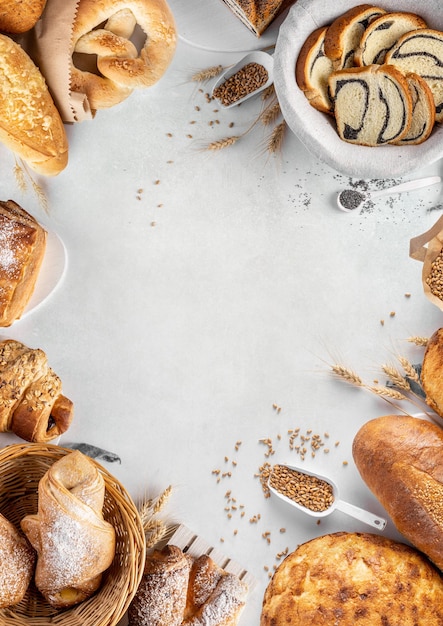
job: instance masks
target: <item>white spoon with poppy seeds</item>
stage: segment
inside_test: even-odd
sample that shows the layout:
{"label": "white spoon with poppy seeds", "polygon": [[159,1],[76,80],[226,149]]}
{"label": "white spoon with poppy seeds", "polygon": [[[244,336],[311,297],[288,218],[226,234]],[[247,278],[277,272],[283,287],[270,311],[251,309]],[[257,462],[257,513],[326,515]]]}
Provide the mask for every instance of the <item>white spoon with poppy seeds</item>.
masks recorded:
{"label": "white spoon with poppy seeds", "polygon": [[385,519],[352,504],[344,501],[339,496],[339,490],[334,481],[322,475],[301,468],[291,464],[275,464],[272,469],[268,483],[271,493],[295,508],[313,517],[320,518],[330,515],[334,510],[338,510],[373,527],[384,530],[387,523]]}
{"label": "white spoon with poppy seeds", "polygon": [[416,189],[432,185],[441,182],[441,176],[433,176],[405,182],[385,189],[374,191],[362,191],[355,189],[345,189],[338,193],[337,200],[337,205],[342,211],[349,212],[359,208],[363,202],[385,195],[390,195],[393,193],[399,193]]}

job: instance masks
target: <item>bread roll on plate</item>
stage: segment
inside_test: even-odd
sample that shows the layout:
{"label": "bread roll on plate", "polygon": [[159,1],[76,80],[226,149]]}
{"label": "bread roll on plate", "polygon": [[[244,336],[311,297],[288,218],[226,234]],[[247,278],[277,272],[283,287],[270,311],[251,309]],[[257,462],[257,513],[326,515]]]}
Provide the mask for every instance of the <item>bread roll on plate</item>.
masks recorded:
{"label": "bread roll on plate", "polygon": [[443,570],[443,431],[439,426],[423,419],[402,415],[387,415],[369,421],[360,428],[353,441],[353,458],[364,481],[375,496],[385,508],[400,533],[417,548],[425,554],[439,569]]}
{"label": "bread roll on plate", "polygon": [[22,159],[36,172],[43,175],[56,175],[66,167],[68,159],[68,143],[64,127],[41,72],[20,45],[7,36],[0,34],[0,141]]}

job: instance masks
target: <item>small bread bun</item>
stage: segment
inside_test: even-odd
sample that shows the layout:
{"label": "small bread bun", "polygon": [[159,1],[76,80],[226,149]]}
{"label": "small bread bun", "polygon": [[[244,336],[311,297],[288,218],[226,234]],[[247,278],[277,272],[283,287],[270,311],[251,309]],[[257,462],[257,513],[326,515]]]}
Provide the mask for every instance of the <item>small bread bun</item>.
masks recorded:
{"label": "small bread bun", "polygon": [[422,363],[421,378],[422,386],[426,396],[426,401],[432,410],[439,415],[443,417],[443,328],[439,328],[430,338],[427,344]]}
{"label": "small bread bun", "polygon": [[0,0],[0,30],[8,33],[17,34],[23,33],[32,29],[42,14],[46,4],[46,0]]}
{"label": "small bread bun", "polygon": [[36,172],[45,175],[56,175],[66,167],[68,159],[68,142],[62,121],[52,99],[42,74],[22,47],[6,35],[0,35],[0,141],[19,156]]}
{"label": "small bread bun", "polygon": [[36,556],[34,551],[26,539],[7,518],[0,514],[0,608],[8,607],[19,603],[25,595],[33,575]]}

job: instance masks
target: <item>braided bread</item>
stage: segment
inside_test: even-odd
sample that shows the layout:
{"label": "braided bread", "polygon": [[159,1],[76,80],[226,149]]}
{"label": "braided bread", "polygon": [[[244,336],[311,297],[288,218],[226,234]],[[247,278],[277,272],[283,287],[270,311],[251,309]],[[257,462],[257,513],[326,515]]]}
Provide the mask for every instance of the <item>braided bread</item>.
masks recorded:
{"label": "braided bread", "polygon": [[67,430],[72,420],[73,414],[73,405],[71,401],[61,394],[61,380],[48,365],[45,353],[39,349],[30,349],[20,342],[12,340],[5,340],[0,343],[0,432],[13,432],[18,436],[28,441],[37,442],[47,442],[57,437]]}
{"label": "braided bread", "polygon": [[[71,91],[86,94],[92,110],[106,108],[115,105],[129,96],[135,88],[148,87],[156,83],[162,76],[171,62],[176,46],[176,30],[173,16],[165,0],[80,0],[77,14],[73,27],[73,52],[71,68]],[[131,40],[138,25],[146,38],[140,52]],[[91,62],[96,56],[96,68],[91,68]]]}

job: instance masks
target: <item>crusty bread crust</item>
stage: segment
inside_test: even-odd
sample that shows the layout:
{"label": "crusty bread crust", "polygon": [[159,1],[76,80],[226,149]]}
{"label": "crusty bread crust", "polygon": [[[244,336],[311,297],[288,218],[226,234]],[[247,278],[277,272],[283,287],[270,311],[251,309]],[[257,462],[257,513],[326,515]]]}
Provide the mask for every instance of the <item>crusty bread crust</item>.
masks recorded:
{"label": "crusty bread crust", "polygon": [[443,328],[440,328],[431,336],[427,344],[422,363],[421,380],[423,389],[426,395],[426,402],[438,415],[443,416]]}
{"label": "crusty bread crust", "polygon": [[66,167],[68,160],[68,142],[64,126],[52,99],[42,74],[21,46],[7,36],[0,34],[0,140],[28,164],[36,172],[45,175],[56,175]]}
{"label": "crusty bread crust", "polygon": [[374,534],[338,532],[316,538],[301,545],[279,565],[266,590],[264,597],[260,626],[358,626],[392,625],[413,626],[420,624],[428,626],[441,626],[443,618],[443,580],[440,574],[421,553],[405,544]]}
{"label": "crusty bread crust", "polygon": [[7,33],[18,34],[26,32],[32,29],[42,14],[47,0],[0,0],[0,30]]}
{"label": "crusty bread crust", "polygon": [[425,554],[439,569],[443,568],[443,430],[437,425],[422,419],[401,415],[387,415],[369,421],[361,427],[354,439],[352,451],[355,463],[365,483],[387,511],[395,525],[405,538]]}

